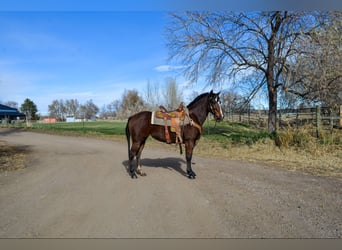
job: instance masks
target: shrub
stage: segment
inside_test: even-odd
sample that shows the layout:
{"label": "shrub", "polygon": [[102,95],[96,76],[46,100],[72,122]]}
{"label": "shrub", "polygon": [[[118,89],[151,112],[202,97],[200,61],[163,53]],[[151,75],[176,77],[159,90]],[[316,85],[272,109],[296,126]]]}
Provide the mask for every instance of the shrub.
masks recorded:
{"label": "shrub", "polygon": [[334,134],[328,131],[321,131],[318,139],[317,137],[316,128],[308,125],[309,126],[304,126],[300,128],[294,128],[290,126],[284,129],[278,131],[275,138],[275,142],[277,146],[285,148],[294,147],[302,149],[313,149],[320,145],[341,145],[341,138],[338,134]]}

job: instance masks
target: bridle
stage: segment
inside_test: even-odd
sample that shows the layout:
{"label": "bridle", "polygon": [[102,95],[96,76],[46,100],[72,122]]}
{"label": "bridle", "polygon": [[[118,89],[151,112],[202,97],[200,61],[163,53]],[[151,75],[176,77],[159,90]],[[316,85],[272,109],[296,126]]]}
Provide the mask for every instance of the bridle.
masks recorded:
{"label": "bridle", "polygon": [[[221,110],[220,101],[218,95],[217,95],[213,98],[210,97],[209,100],[208,108],[210,113],[212,113],[214,116],[216,121],[219,121],[223,119],[222,108]],[[220,109],[219,111],[216,111],[215,107],[216,103],[218,105]],[[219,112],[222,117],[219,117],[217,114],[217,112]]]}

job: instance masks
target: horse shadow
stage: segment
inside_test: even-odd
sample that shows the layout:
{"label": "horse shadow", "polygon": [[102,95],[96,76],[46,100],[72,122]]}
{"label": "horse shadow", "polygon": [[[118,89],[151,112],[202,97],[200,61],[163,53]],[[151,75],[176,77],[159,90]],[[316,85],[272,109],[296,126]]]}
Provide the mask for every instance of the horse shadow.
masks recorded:
{"label": "horse shadow", "polygon": [[[157,159],[145,158],[141,159],[142,168],[144,169],[145,167],[154,168],[162,168],[166,169],[170,171],[176,171],[182,175],[187,177],[187,172],[182,169],[182,165],[186,165],[186,161],[180,158],[173,157],[170,157],[166,158],[155,158]],[[130,161],[126,160],[121,164],[123,164],[128,174],[129,172],[129,162]],[[137,163],[135,162],[135,160],[133,164]]]}

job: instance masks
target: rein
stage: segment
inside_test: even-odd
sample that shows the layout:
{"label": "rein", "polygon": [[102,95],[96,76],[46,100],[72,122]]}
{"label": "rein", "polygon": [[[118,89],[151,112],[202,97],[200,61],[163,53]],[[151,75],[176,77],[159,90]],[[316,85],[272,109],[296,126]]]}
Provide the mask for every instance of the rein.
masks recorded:
{"label": "rein", "polygon": [[194,121],[192,121],[194,120],[189,117],[190,119],[190,125],[193,126],[199,130],[200,134],[202,133],[202,127]]}
{"label": "rein", "polygon": [[185,114],[189,119],[190,121],[190,126],[192,126],[198,129],[201,135],[202,131],[202,127],[193,120],[190,116],[189,111],[187,107],[184,108]]}

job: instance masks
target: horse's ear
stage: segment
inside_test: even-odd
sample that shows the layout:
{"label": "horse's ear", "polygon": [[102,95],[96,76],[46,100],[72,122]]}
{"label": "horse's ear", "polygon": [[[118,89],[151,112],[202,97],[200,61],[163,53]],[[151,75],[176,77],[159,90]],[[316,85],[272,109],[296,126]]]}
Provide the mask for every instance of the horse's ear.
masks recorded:
{"label": "horse's ear", "polygon": [[211,90],[209,94],[212,95],[213,95],[213,90]]}

